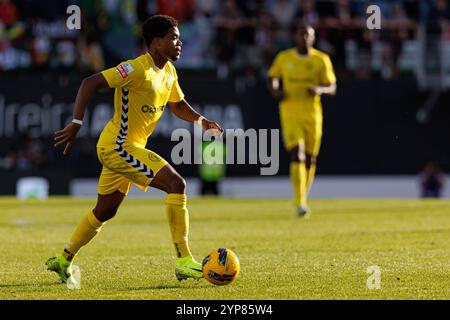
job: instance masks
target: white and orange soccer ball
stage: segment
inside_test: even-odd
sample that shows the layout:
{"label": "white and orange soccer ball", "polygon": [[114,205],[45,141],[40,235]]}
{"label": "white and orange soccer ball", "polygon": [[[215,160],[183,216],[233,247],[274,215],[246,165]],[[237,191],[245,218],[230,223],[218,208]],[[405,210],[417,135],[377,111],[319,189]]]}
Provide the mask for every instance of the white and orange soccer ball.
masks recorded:
{"label": "white and orange soccer ball", "polygon": [[240,271],[240,263],[238,258],[234,252],[226,248],[220,248],[212,251],[205,257],[202,263],[202,267],[204,278],[210,282],[216,285],[226,285],[232,283],[238,275]]}

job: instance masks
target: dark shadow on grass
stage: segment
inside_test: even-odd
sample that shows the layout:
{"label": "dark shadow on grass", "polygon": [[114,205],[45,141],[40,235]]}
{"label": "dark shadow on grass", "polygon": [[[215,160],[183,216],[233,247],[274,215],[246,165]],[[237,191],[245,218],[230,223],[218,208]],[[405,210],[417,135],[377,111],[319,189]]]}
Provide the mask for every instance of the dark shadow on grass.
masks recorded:
{"label": "dark shadow on grass", "polygon": [[51,282],[39,283],[33,282],[35,283],[31,283],[9,284],[0,284],[0,288],[4,288],[23,287],[35,287],[40,290],[42,290],[42,286],[59,286],[63,285],[59,282]]}
{"label": "dark shadow on grass", "polygon": [[181,284],[177,285],[173,285],[169,284],[169,285],[164,284],[160,284],[160,285],[151,286],[137,287],[130,287],[126,289],[136,291],[155,290],[161,290],[180,289],[184,289],[203,288],[207,286],[208,285],[201,285],[193,287],[189,286],[190,287]]}

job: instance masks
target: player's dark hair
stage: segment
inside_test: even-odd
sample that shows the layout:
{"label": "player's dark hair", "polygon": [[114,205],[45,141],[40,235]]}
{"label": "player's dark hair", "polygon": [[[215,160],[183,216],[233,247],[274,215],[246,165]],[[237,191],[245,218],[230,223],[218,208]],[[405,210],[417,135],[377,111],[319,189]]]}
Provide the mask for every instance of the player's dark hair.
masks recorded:
{"label": "player's dark hair", "polygon": [[143,31],[142,29],[143,38],[147,47],[150,47],[152,40],[157,37],[164,37],[169,31],[171,29],[178,26],[177,20],[169,16],[165,15],[154,15],[146,20],[143,25]]}
{"label": "player's dark hair", "polygon": [[291,29],[292,34],[294,34],[298,31],[302,29],[308,29],[310,28],[314,30],[313,26],[309,23],[308,23],[303,20],[299,20],[297,23],[293,24],[292,28]]}

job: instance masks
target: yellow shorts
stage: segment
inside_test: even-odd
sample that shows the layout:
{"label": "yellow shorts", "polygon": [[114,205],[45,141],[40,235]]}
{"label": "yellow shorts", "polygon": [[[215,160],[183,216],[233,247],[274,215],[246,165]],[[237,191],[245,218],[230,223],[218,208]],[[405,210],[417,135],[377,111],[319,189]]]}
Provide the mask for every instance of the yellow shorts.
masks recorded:
{"label": "yellow shorts", "polygon": [[316,157],[318,156],[320,148],[322,135],[322,122],[316,121],[304,121],[297,119],[282,119],[281,122],[283,140],[284,140],[285,147],[288,151],[291,150],[300,144],[305,144],[305,152],[310,155]]}
{"label": "yellow shorts", "polygon": [[98,147],[97,152],[98,157],[103,166],[98,185],[98,194],[104,195],[113,193],[117,190],[127,195],[130,189],[132,183],[146,192],[152,180],[161,169],[167,165],[167,161],[151,150],[134,146],[126,145],[128,146],[121,146],[115,149]]}

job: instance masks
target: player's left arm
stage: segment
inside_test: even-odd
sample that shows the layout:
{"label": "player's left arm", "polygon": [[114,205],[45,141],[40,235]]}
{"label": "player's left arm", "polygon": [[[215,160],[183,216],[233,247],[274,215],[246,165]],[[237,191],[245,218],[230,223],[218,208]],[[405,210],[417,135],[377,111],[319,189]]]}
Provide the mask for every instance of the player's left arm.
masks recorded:
{"label": "player's left arm", "polygon": [[308,90],[311,95],[335,95],[337,90],[336,79],[331,61],[328,56],[322,57],[323,65],[320,76],[320,85],[312,87]]}
{"label": "player's left arm", "polygon": [[311,95],[330,95],[334,96],[335,95],[337,90],[337,86],[336,83],[333,83],[329,85],[322,85],[316,86],[309,88],[309,91]]}
{"label": "player's left arm", "polygon": [[224,132],[221,126],[215,122],[207,119],[203,116],[194,110],[184,98],[184,94],[178,82],[178,77],[176,71],[174,67],[172,67],[172,72],[174,77],[174,81],[173,83],[168,101],[169,106],[174,115],[183,120],[190,122],[196,123],[201,126],[205,130],[217,130],[217,135],[220,135]]}
{"label": "player's left arm", "polygon": [[198,123],[205,130],[214,129],[212,130],[217,130],[222,134],[224,130],[219,124],[213,121],[207,119],[203,116],[194,110],[184,98],[180,101],[176,102],[168,102],[171,111],[179,118],[188,122]]}

